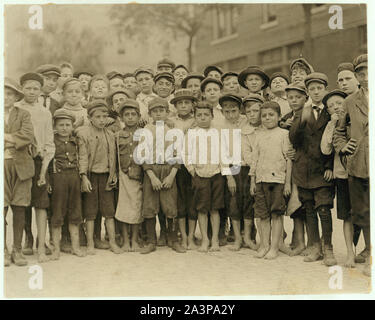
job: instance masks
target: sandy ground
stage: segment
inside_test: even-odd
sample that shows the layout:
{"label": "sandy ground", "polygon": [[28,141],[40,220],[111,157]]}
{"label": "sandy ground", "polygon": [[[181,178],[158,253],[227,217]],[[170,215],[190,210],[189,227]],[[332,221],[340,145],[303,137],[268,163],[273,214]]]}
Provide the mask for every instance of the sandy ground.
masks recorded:
{"label": "sandy ground", "polygon": [[[358,264],[356,268],[349,270],[342,267],[343,276],[342,289],[330,290],[329,281],[331,274],[321,261],[306,264],[301,256],[291,257],[281,254],[276,260],[270,261],[254,258],[254,251],[243,248],[238,252],[232,252],[229,245],[221,248],[221,252],[204,254],[197,251],[189,251],[184,254],[179,254],[166,247],[158,247],[156,252],[146,255],[135,253],[125,253],[116,255],[107,250],[96,250],[96,255],[82,258],[62,253],[60,260],[41,264],[43,275],[43,289],[29,289],[30,267],[38,264],[35,256],[27,257],[29,265],[25,267],[18,267],[13,264],[5,269],[5,296],[9,298],[71,297],[137,297],[168,296],[234,296],[263,295],[298,294],[328,294],[369,293],[371,289],[371,281],[361,273],[363,266]],[[336,219],[334,214],[334,229],[333,242],[335,254],[340,266],[343,266],[346,251],[342,231],[342,223]],[[287,217],[285,221],[285,229],[289,236],[285,242],[289,244],[292,227],[291,219]],[[359,252],[364,248],[362,236],[356,251]],[[7,221],[11,230],[11,213]],[[7,237],[10,244],[11,231]]]}

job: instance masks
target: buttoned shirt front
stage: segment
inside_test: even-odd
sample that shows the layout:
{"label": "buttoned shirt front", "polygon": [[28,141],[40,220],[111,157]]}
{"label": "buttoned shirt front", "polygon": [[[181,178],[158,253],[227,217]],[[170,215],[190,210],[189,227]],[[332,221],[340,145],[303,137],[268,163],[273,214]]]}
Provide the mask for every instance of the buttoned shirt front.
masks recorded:
{"label": "buttoned shirt front", "polygon": [[54,169],[58,172],[68,169],[78,169],[78,157],[77,142],[75,137],[71,136],[67,139],[65,139],[56,133],[54,139],[56,150],[54,160]]}
{"label": "buttoned shirt front", "polygon": [[134,133],[138,128],[131,129],[125,128],[118,132],[117,140],[119,157],[120,165],[121,170],[127,174],[129,167],[133,165],[137,165],[134,160],[134,151],[138,145],[138,141],[134,141]]}

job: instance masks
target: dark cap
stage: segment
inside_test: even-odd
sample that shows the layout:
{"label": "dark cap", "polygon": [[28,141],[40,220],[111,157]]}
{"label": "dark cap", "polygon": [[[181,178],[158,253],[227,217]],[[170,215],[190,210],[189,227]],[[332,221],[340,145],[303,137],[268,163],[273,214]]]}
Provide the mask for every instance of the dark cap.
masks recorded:
{"label": "dark cap", "polygon": [[354,67],[353,63],[349,62],[342,62],[344,63],[340,63],[337,68],[337,73],[341,73],[339,72],[346,70],[350,71],[354,73]]}
{"label": "dark cap", "polygon": [[272,74],[269,81],[270,85],[271,85],[272,82],[275,78],[280,77],[284,79],[285,79],[285,80],[289,85],[290,81],[290,78],[285,73],[281,72],[276,72]]}
{"label": "dark cap", "polygon": [[219,102],[220,106],[226,101],[233,101],[237,102],[239,108],[241,108],[242,104],[242,100],[240,96],[232,94],[225,94],[219,98]]}
{"label": "dark cap", "polygon": [[174,97],[170,100],[170,103],[175,104],[179,101],[183,99],[188,99],[194,101],[192,102],[196,102],[198,101],[196,97],[194,97],[192,92],[188,89],[179,89],[174,93]]}
{"label": "dark cap", "polygon": [[169,110],[169,105],[167,100],[160,97],[154,97],[148,104],[148,111],[150,111],[155,108],[158,107],[163,107]]}
{"label": "dark cap", "polygon": [[88,115],[91,115],[96,109],[103,108],[104,110],[104,107],[107,112],[108,110],[108,106],[105,100],[101,99],[96,99],[92,101],[86,106],[86,107]]}
{"label": "dark cap", "polygon": [[230,77],[230,76],[238,78],[238,73],[237,73],[230,71],[228,72],[227,72],[223,74],[222,73],[221,80],[223,83],[225,79],[225,78]]}
{"label": "dark cap", "polygon": [[116,71],[112,71],[106,74],[106,75],[109,81],[110,80],[111,80],[117,77],[123,79],[123,75],[120,73]]}
{"label": "dark cap", "polygon": [[106,99],[108,104],[108,105],[112,105],[112,100],[114,95],[121,93],[125,95],[128,99],[134,99],[136,98],[135,93],[127,89],[117,89],[110,92]]}
{"label": "dark cap", "polygon": [[175,67],[175,63],[169,59],[168,58],[164,58],[157,63],[157,68],[162,67],[170,67],[172,69],[176,68]]}
{"label": "dark cap", "polygon": [[297,83],[291,83],[293,84],[289,84],[285,89],[285,91],[297,90],[298,91],[306,95],[307,95],[306,87],[304,85]]}
{"label": "dark cap", "polygon": [[223,87],[223,85],[221,81],[215,78],[207,77],[209,78],[206,78],[201,82],[200,87],[202,92],[204,92],[205,88],[208,85],[206,84],[213,83],[217,83],[215,84],[219,85],[220,89],[224,88]]}
{"label": "dark cap", "polygon": [[17,93],[18,97],[18,101],[22,99],[24,95],[18,83],[14,80],[10,78],[6,77],[4,79],[4,87],[5,87],[9,88],[13,90]]}
{"label": "dark cap", "polygon": [[295,64],[298,63],[302,64],[309,72],[307,72],[308,74],[314,72],[314,71],[313,67],[309,64],[307,60],[301,57],[300,57],[293,60],[290,65],[290,70],[292,71]]}
{"label": "dark cap", "polygon": [[364,67],[368,67],[368,55],[366,54],[362,54],[360,55],[354,59],[353,64],[356,72],[359,68]]}
{"label": "dark cap", "polygon": [[239,74],[238,79],[240,85],[245,88],[248,89],[245,83],[247,76],[251,74],[256,74],[263,78],[263,79],[265,83],[262,87],[261,89],[265,89],[269,84],[269,78],[267,74],[258,66],[250,66],[244,70]]}
{"label": "dark cap", "polygon": [[92,77],[94,74],[92,72],[86,71],[82,70],[84,71],[79,71],[74,73],[74,77],[78,79],[80,75],[88,75]]}
{"label": "dark cap", "polygon": [[202,74],[198,73],[191,73],[188,75],[182,80],[181,85],[182,88],[186,88],[188,80],[193,79],[199,79],[201,82],[204,78],[204,76]]}
{"label": "dark cap", "polygon": [[245,104],[247,102],[252,101],[257,102],[262,104],[266,101],[265,100],[260,94],[253,93],[249,93],[248,95],[243,98],[243,104]]}
{"label": "dark cap", "polygon": [[187,67],[181,64],[180,64],[178,65],[177,65],[174,67],[172,72],[174,73],[175,71],[176,70],[180,68],[181,68],[185,69],[188,74],[189,72],[189,71]]}
{"label": "dark cap", "polygon": [[222,75],[223,73],[222,69],[219,67],[214,65],[210,65],[206,67],[203,72],[203,73],[206,78],[211,71],[216,71]]}
{"label": "dark cap", "polygon": [[22,87],[24,83],[29,80],[37,81],[38,82],[43,86],[44,82],[44,80],[42,76],[38,73],[27,73],[23,75],[22,75],[20,79],[20,83]]}
{"label": "dark cap", "polygon": [[40,66],[36,69],[36,73],[39,73],[44,75],[50,74],[54,74],[58,76],[62,75],[61,74],[61,71],[59,67],[55,65],[51,64],[45,64]]}
{"label": "dark cap", "polygon": [[322,102],[326,108],[327,106],[327,102],[329,98],[336,95],[340,96],[345,99],[347,96],[347,94],[343,91],[338,89],[334,89],[336,90],[333,90],[328,93],[323,97]]}
{"label": "dark cap", "polygon": [[72,121],[73,122],[75,122],[75,118],[74,114],[63,108],[61,108],[56,110],[53,116],[53,120],[60,119],[68,119]]}
{"label": "dark cap", "polygon": [[123,75],[123,79],[130,77],[135,77],[134,74],[134,73],[127,72],[129,73],[124,73]]}
{"label": "dark cap", "polygon": [[173,83],[173,84],[175,83],[175,79],[172,73],[168,72],[161,72],[157,74],[156,74],[154,78],[154,82],[156,83],[159,79],[164,78]]}
{"label": "dark cap", "polygon": [[120,116],[121,115],[124,109],[127,108],[131,108],[135,109],[138,113],[140,113],[140,109],[139,105],[137,101],[133,99],[127,99],[120,105],[118,113],[119,112]]}
{"label": "dark cap", "polygon": [[328,78],[324,73],[316,72],[312,72],[311,74],[307,75],[307,76],[304,81],[306,88],[307,88],[310,83],[313,82],[318,82],[323,84],[326,86],[328,86]]}
{"label": "dark cap", "polygon": [[150,74],[153,78],[154,74],[154,73],[152,69],[146,66],[142,66],[138,68],[134,71],[134,77],[137,77],[138,74],[142,73],[146,73]]}

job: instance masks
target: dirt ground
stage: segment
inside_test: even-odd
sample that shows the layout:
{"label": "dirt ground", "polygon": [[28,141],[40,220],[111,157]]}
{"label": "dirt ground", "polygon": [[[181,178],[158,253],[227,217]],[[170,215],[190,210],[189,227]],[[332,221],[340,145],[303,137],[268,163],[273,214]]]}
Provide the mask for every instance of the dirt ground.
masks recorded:
{"label": "dirt ground", "polygon": [[[179,254],[166,247],[158,247],[156,252],[146,255],[135,253],[125,253],[116,255],[107,250],[96,250],[96,255],[82,258],[62,253],[60,260],[40,264],[43,275],[43,289],[29,289],[29,279],[33,276],[31,266],[38,265],[36,255],[27,258],[30,265],[23,267],[18,267],[13,264],[5,269],[4,280],[5,296],[9,298],[74,297],[130,297],[201,296],[232,297],[256,295],[309,294],[329,294],[333,295],[350,294],[363,294],[371,292],[371,279],[362,275],[363,265],[359,265],[354,269],[348,270],[343,267],[346,252],[342,229],[342,222],[335,219],[337,214],[333,213],[334,221],[333,245],[335,254],[343,273],[342,289],[331,289],[329,285],[330,276],[329,269],[320,261],[306,264],[301,256],[291,257],[281,254],[276,260],[270,261],[254,258],[255,251],[243,248],[238,252],[230,251],[230,245],[221,248],[221,252],[204,254],[197,251],[189,251],[184,254]],[[288,235],[286,243],[290,242],[292,227],[291,219],[285,217],[285,228]],[[8,243],[11,243],[11,213],[8,217]],[[364,247],[362,235],[356,252],[360,252]]]}

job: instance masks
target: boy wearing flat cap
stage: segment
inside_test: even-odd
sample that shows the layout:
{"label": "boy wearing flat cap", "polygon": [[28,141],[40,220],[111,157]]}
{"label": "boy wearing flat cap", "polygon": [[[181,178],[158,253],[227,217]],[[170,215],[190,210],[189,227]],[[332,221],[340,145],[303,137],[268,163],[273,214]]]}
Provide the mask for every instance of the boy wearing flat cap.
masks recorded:
{"label": "boy wearing flat cap", "polygon": [[123,78],[125,89],[130,90],[134,93],[136,97],[137,97],[140,92],[140,88],[133,73],[124,73],[123,76]]}
{"label": "boy wearing flat cap", "polygon": [[[137,164],[133,157],[134,152],[138,145],[138,141],[133,139],[139,126],[140,113],[138,103],[133,99],[125,99],[118,108],[119,115],[126,126],[115,134],[117,157],[119,176],[119,193],[115,217],[117,222],[120,222],[120,227],[124,241],[122,248],[123,252],[135,251],[139,251],[138,239],[139,227],[143,220],[142,215],[142,193],[143,171],[141,165]],[[131,243],[129,236],[131,233]]]}
{"label": "boy wearing flat cap", "polygon": [[219,103],[219,100],[223,86],[222,82],[215,78],[211,78],[209,77],[204,79],[201,83],[200,88],[201,86],[201,91],[205,100],[210,103],[213,107],[213,114],[214,118],[213,122],[213,126],[220,127],[225,118],[222,113],[222,109]]}
{"label": "boy wearing flat cap", "polygon": [[319,215],[321,224],[324,243],[324,248],[323,252],[325,265],[330,266],[337,264],[333,253],[332,240],[332,222],[331,209],[333,206],[333,187],[332,183],[333,175],[333,155],[326,156],[321,152],[320,145],[322,136],[326,126],[330,119],[330,115],[322,102],[328,83],[327,75],[320,73],[314,72],[305,77],[305,84],[309,95],[312,101],[312,105],[307,105],[300,111],[296,112],[292,125],[289,132],[290,139],[296,152],[293,170],[293,181],[298,187],[299,199],[303,205],[306,211],[306,215],[308,240],[312,246],[309,255],[305,257],[304,262],[311,262],[316,261],[322,258],[322,248],[319,234],[318,217]]}
{"label": "boy wearing flat cap", "polygon": [[38,99],[41,104],[50,111],[52,116],[56,110],[60,108],[60,103],[52,97],[51,98],[50,94],[57,89],[58,80],[61,74],[60,68],[57,66],[49,64],[45,64],[47,65],[42,65],[37,68],[36,72],[42,75],[44,80],[42,89],[42,93]]}
{"label": "boy wearing flat cap", "polygon": [[125,88],[122,74],[116,71],[112,71],[107,74],[107,77],[109,81],[109,87],[110,91],[112,91]]}
{"label": "boy wearing flat cap", "polygon": [[175,79],[175,87],[176,89],[180,89],[182,80],[189,74],[189,70],[184,65],[180,64],[181,65],[177,65],[173,70],[173,75]]}
{"label": "boy wearing flat cap", "polygon": [[[365,249],[354,259],[358,263],[366,263],[364,274],[371,277],[371,265],[370,220],[369,195],[369,147],[368,124],[369,95],[368,88],[368,75],[367,54],[362,54],[355,59],[353,63],[356,77],[360,85],[360,89],[345,99],[344,106],[347,115],[340,119],[335,132],[334,141],[334,147],[346,161],[346,166],[348,173],[349,190],[352,212],[352,223],[362,227],[365,241]],[[347,117],[350,119],[350,135],[347,129]]]}
{"label": "boy wearing flat cap", "polygon": [[226,72],[221,76],[221,80],[223,84],[223,94],[230,94],[239,95],[241,96],[239,83],[238,82],[238,74],[234,72]]}
{"label": "boy wearing flat cap", "polygon": [[[145,130],[152,134],[152,142],[146,143],[148,150],[148,154],[152,156],[151,164],[146,162],[142,164],[143,169],[145,173],[143,183],[143,203],[142,214],[146,224],[148,241],[148,245],[142,249],[141,253],[146,254],[150,253],[156,250],[156,232],[155,228],[156,222],[156,216],[161,216],[165,215],[167,228],[167,240],[170,247],[177,252],[182,253],[187,252],[180,244],[177,237],[177,230],[178,226],[177,219],[177,188],[175,178],[180,165],[176,162],[176,158],[169,152],[174,142],[164,141],[164,147],[162,151],[164,156],[161,158],[156,146],[162,145],[162,141],[158,141],[158,136],[155,132],[164,126],[164,137],[170,128],[166,121],[168,117],[168,101],[160,97],[156,97],[148,103],[149,115],[153,122],[146,125]],[[161,225],[164,221],[159,221]]]}
{"label": "boy wearing flat cap", "polygon": [[285,90],[286,86],[290,83],[289,77],[285,74],[281,72],[276,72],[271,75],[270,80],[270,89],[272,93],[272,98],[269,100],[277,102],[280,106],[281,110],[281,117],[282,117],[291,111],[289,104],[286,98],[286,94]]}
{"label": "boy wearing flat cap", "polygon": [[[29,112],[17,107],[15,103],[23,98],[23,93],[17,82],[9,78],[5,78],[4,81],[4,179],[4,232],[5,236],[4,241],[4,262],[5,266],[9,266],[12,262],[18,266],[22,266],[27,265],[27,261],[22,254],[22,239],[25,222],[25,209],[30,205],[31,197],[32,178],[35,172],[33,160],[29,150],[34,140],[34,131]],[[7,228],[6,219],[7,211],[10,206],[13,214],[13,249],[11,255],[9,254],[6,242],[6,234]]]}
{"label": "boy wearing flat cap", "polygon": [[205,78],[214,78],[218,80],[220,80],[223,73],[222,69],[219,67],[214,65],[210,65],[206,67],[203,72]]}
{"label": "boy wearing flat cap", "polygon": [[[175,79],[172,73],[166,72],[160,72],[155,75],[154,80],[154,85],[153,90],[156,94],[158,96],[169,101],[172,97],[172,95],[175,89]],[[169,103],[169,110],[170,116],[175,116],[176,113],[175,108],[173,104]]]}
{"label": "boy wearing flat cap", "polygon": [[56,150],[50,175],[51,195],[51,206],[52,216],[51,221],[54,249],[51,258],[53,260],[58,260],[60,256],[60,244],[61,232],[65,217],[68,217],[69,231],[72,244],[72,253],[80,258],[86,255],[81,251],[79,243],[79,226],[82,222],[81,186],[80,181],[78,158],[78,145],[76,137],[73,136],[73,125],[75,121],[74,115],[67,110],[62,108],[56,111],[53,118],[55,131],[54,140]]}
{"label": "boy wearing flat cap", "polygon": [[[122,251],[117,245],[115,241],[115,234],[114,215],[115,217],[114,189],[117,183],[116,168],[116,160],[115,139],[113,134],[105,127],[108,115],[108,106],[104,100],[93,100],[87,107],[88,117],[90,121],[89,125],[83,127],[77,134],[79,149],[79,171],[81,178],[81,182],[83,195],[82,200],[83,216],[86,221],[87,233],[87,253],[91,255],[95,254],[94,247],[100,247],[94,243],[94,222],[99,213],[105,218],[105,222],[109,238],[109,245],[111,250],[115,253],[121,253]],[[95,241],[99,241],[101,239],[96,239],[96,234]]]}
{"label": "boy wearing flat cap", "polygon": [[134,73],[135,78],[139,86],[141,91],[138,95],[136,101],[139,103],[141,115],[140,125],[143,126],[147,123],[149,119],[148,110],[148,104],[153,98],[157,96],[153,91],[154,81],[154,76],[153,71],[149,68],[145,67],[141,67],[136,69]]}
{"label": "boy wearing flat cap", "polygon": [[263,94],[262,90],[266,89],[268,87],[269,83],[269,78],[267,75],[260,67],[256,66],[250,66],[241,72],[238,77],[239,84],[244,88],[248,90],[249,93],[255,93],[263,95]]}
{"label": "boy wearing flat cap", "polygon": [[202,93],[200,87],[201,82],[204,78],[204,76],[198,73],[191,73],[183,79],[181,83],[181,87],[184,88],[189,89],[192,93],[194,97],[200,101],[202,97]]}
{"label": "boy wearing flat cap", "polygon": [[157,65],[157,73],[164,72],[172,73],[174,68],[175,68],[175,63],[169,59],[168,58],[164,58],[158,62]]}
{"label": "boy wearing flat cap", "polygon": [[308,75],[314,71],[313,67],[308,63],[306,59],[300,57],[298,58],[293,60],[290,65],[291,79],[291,83],[298,83],[302,85],[304,85],[304,81],[307,76]]}
{"label": "boy wearing flat cap", "polygon": [[359,83],[354,73],[354,66],[352,63],[348,62],[344,62],[339,65],[337,69],[337,84],[340,90],[344,91],[347,95],[349,95],[358,91],[359,89]]}
{"label": "boy wearing flat cap", "polygon": [[47,218],[47,210],[50,204],[47,190],[48,176],[47,168],[55,153],[55,146],[53,142],[53,138],[52,117],[50,111],[41,105],[38,100],[44,81],[41,75],[34,73],[27,73],[22,76],[20,80],[24,97],[23,99],[15,104],[20,108],[29,112],[31,116],[31,120],[34,130],[35,141],[35,146],[33,154],[35,169],[35,173],[32,184],[32,189],[31,206],[26,209],[26,221],[25,225],[26,239],[25,243],[24,254],[32,255],[33,239],[31,225],[32,216],[31,211],[31,207],[35,207],[38,233],[38,261],[43,262],[48,261],[46,256],[45,241]]}

